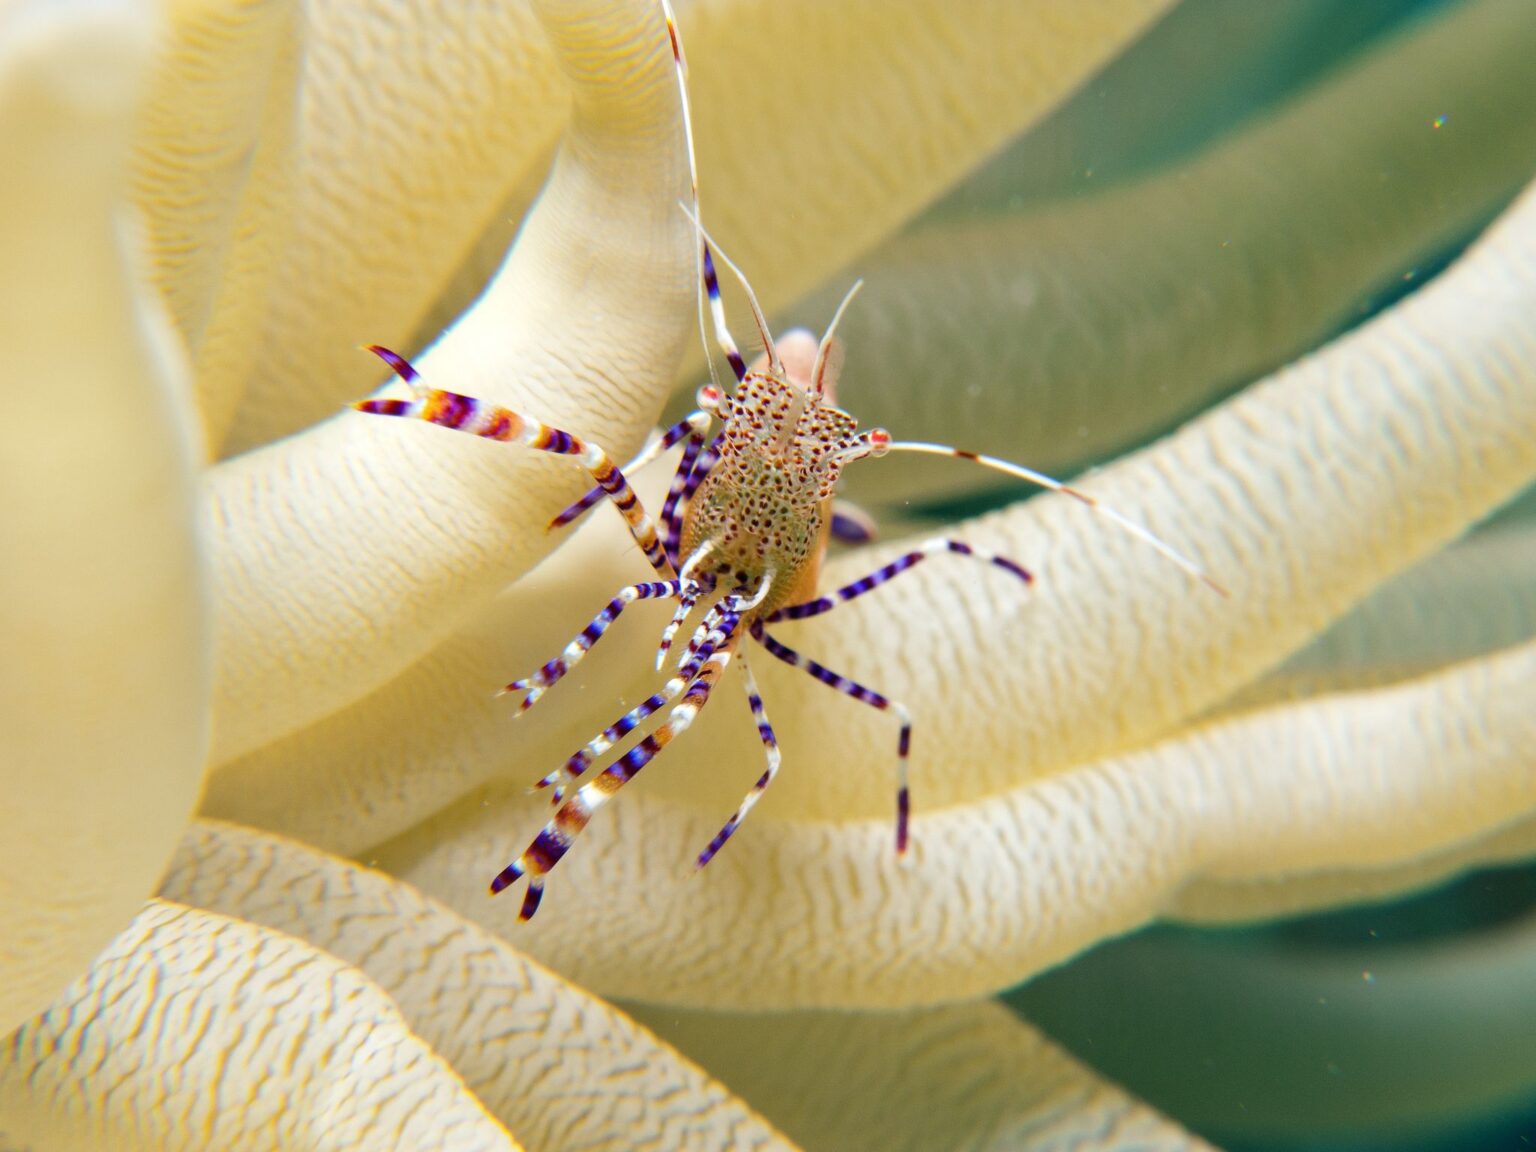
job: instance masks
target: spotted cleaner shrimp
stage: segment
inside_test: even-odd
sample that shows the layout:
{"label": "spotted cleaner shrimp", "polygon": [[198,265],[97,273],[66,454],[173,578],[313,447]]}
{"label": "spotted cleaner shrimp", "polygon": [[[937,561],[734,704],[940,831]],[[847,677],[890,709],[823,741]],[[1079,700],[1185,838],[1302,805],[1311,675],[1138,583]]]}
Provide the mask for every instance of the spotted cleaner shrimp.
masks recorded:
{"label": "spotted cleaner shrimp", "polygon": [[[895,440],[881,427],[860,431],[856,419],[833,403],[838,351],[833,333],[860,284],[850,289],[817,346],[809,371],[785,367],[790,344],[776,342],[747,279],[711,239],[702,224],[683,46],[669,0],[659,0],[675,63],[692,184],[691,217],[697,238],[700,329],[708,352],[708,324],[737,382],[728,394],[715,377],[697,391],[697,409],[669,429],[623,470],[596,444],[525,415],[469,396],[427,387],[406,359],[379,345],[368,346],[413,390],[412,399],[375,398],[353,405],[364,413],[417,419],[473,435],[577,459],[597,486],[552,520],[551,528],[569,524],[605,497],[616,506],[659,579],[623,587],[558,656],[501,691],[523,693],[518,715],[530,708],[583,658],[627,607],[641,600],[675,600],[676,608],[660,639],[656,668],[663,668],[674,639],[696,608],[707,605],[671,676],[661,689],[625,713],[533,786],[550,789],[557,811],[524,851],[490,881],[493,896],[525,876],[529,882],[518,917],[531,919],[542,900],[545,876],[561,860],[595,811],[692,724],[733,659],[738,663],[767,767],[695,862],[702,868],[720,851],[773,781],[781,764],[780,750],[743,648],[743,637],[858,702],[893,715],[897,721],[895,852],[905,854],[909,842],[911,717],[904,705],[801,655],[769,634],[771,624],[820,616],[881,586],[936,555],[952,554],[986,562],[1027,586],[1034,577],[1016,561],[950,537],[930,539],[862,578],[822,596],[815,592],[830,534],[860,535],[832,506],[842,470],[855,461],[901,451],[961,458],[1073,498],[1123,528],[1220,593],[1220,587],[1194,563],[1144,529],[1082,491],[1020,465],[939,444]],[[751,311],[763,352],[749,367],[728,330],[715,263],[717,255],[737,278]],[[680,444],[683,452],[659,515],[660,531],[624,475]],[[665,720],[585,784],[570,790],[594,763],[663,709]]]}

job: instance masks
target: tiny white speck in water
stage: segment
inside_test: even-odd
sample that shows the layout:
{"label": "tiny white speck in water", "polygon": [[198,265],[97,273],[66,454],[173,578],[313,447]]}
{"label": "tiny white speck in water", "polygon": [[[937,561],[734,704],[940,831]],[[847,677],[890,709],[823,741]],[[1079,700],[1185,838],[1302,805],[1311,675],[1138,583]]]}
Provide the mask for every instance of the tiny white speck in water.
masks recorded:
{"label": "tiny white speck in water", "polygon": [[1434,118],[1431,122],[1432,129],[1441,129],[1448,121],[1448,115],[1442,113]]}
{"label": "tiny white speck in water", "polygon": [[1374,975],[1370,970],[1364,970],[1362,973],[1362,980],[1367,984],[1373,984],[1377,981]]}

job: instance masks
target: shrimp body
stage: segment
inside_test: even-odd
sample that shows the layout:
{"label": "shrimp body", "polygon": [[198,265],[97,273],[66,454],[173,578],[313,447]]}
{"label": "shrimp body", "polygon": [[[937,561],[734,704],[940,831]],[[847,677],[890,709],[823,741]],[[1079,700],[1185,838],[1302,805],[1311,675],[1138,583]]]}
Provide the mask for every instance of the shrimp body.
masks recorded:
{"label": "shrimp body", "polygon": [[[658,578],[622,588],[560,654],[502,691],[525,693],[518,713],[532,706],[582,659],[626,608],[641,600],[674,600],[676,611],[661,637],[657,667],[661,667],[675,636],[696,610],[703,613],[665,686],[609,725],[534,785],[549,789],[558,809],[526,849],[491,880],[492,895],[527,877],[520,918],[529,919],[539,907],[545,880],[599,808],[693,723],[734,659],[768,764],[726,824],[696,858],[700,868],[713,859],[776,777],[781,753],[744,651],[746,637],[777,658],[864,705],[889,713],[898,723],[896,770],[896,852],[907,850],[910,808],[908,770],[913,724],[905,705],[796,652],[767,631],[779,621],[817,617],[898,577],[934,555],[952,554],[991,564],[1027,586],[1032,574],[1013,560],[949,536],[922,541],[862,578],[824,594],[816,593],[821,564],[835,519],[859,527],[867,518],[833,515],[833,500],[843,469],[856,460],[901,450],[966,459],[1075,498],[1220,591],[1197,566],[1137,524],[1080,491],[1018,465],[936,444],[893,441],[883,429],[859,430],[856,418],[834,405],[839,352],[832,334],[853,293],[847,296],[820,341],[796,332],[775,341],[746,279],[730,261],[752,310],[763,352],[749,369],[727,328],[713,258],[718,252],[699,221],[696,176],[692,217],[697,235],[701,328],[706,300],[718,343],[738,383],[729,395],[715,383],[699,389],[699,409],[671,428],[622,472],[601,447],[577,435],[475,398],[427,387],[406,359],[380,346],[370,346],[413,391],[413,399],[372,398],[353,406],[368,414],[417,419],[463,433],[570,457],[587,470],[597,486],[552,520],[551,528],[568,524],[605,498],[615,505]],[[683,454],[659,517],[651,519],[623,473],[680,443]],[[668,0],[661,0],[677,71],[691,168],[693,151],[681,41]],[[577,787],[586,772],[659,713],[666,715],[655,728]],[[715,416],[722,429],[709,435]]]}
{"label": "shrimp body", "polygon": [[723,399],[718,410],[724,426],[715,443],[716,460],[689,501],[682,520],[681,555],[703,554],[700,570],[712,572],[723,587],[768,588],[752,617],[769,614],[806,588],[814,588],[831,525],[831,502],[846,459],[858,451],[857,420],[790,378],[750,371],[733,395]]}

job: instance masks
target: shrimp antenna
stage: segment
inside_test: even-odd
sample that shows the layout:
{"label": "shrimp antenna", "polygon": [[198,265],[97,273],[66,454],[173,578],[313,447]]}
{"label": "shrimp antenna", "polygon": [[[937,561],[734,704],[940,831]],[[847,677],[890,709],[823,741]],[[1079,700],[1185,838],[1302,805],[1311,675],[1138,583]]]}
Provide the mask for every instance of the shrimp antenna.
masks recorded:
{"label": "shrimp antenna", "polygon": [[818,396],[823,395],[824,385],[823,377],[827,365],[834,334],[846,309],[863,286],[864,281],[860,278],[851,286],[836,310],[830,323],[823,336],[819,346],[812,373],[813,393]]}
{"label": "shrimp antenna", "polygon": [[[710,246],[739,282],[749,303],[772,373],[780,377],[784,376],[784,369],[764,314],[750,284],[742,271],[706,230],[696,214],[683,204],[682,209],[693,221],[706,246],[705,252],[706,264],[708,269],[708,250]],[[718,288],[717,284],[711,292],[711,307],[717,307],[719,303]],[[718,322],[723,327],[723,308]]]}
{"label": "shrimp antenna", "polygon": [[745,376],[745,367],[726,326],[716,280],[704,235],[697,225],[697,218],[701,213],[692,119],[686,79],[687,67],[682,41],[670,0],[660,0],[676,69],[690,178],[690,191],[694,209],[697,240],[695,258],[696,296],[700,337],[711,381],[719,389],[720,381],[709,342],[706,318],[706,296],[713,309],[717,338],[731,363],[738,380]]}
{"label": "shrimp antenna", "polygon": [[1001,459],[954,448],[950,446],[921,442],[890,442],[884,448],[888,451],[902,451],[961,458],[1076,499],[1150,546],[1187,573],[1224,597],[1229,595],[1228,591],[1211,577],[1196,563],[1173,548],[1147,529],[1099,501],[1090,494],[1035,471]]}

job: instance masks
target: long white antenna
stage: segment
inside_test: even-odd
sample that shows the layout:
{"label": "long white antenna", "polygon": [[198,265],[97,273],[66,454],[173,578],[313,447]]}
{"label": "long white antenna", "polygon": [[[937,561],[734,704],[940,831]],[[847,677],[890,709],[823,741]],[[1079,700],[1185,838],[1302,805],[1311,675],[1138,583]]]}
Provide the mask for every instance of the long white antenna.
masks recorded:
{"label": "long white antenna", "polygon": [[864,280],[858,279],[850,288],[839,305],[820,342],[812,373],[812,392],[820,397],[824,390],[823,374],[826,367],[834,334],[844,313],[853,299],[863,286]]}
{"label": "long white antenna", "polygon": [[1099,501],[1092,495],[1033,470],[1001,459],[937,444],[922,442],[890,442],[883,447],[887,451],[904,451],[965,459],[1045,488],[1077,499],[1156,550],[1191,576],[1205,584],[1222,596],[1229,595],[1226,589],[1207,574],[1199,565],[1170,546],[1147,529]]}

